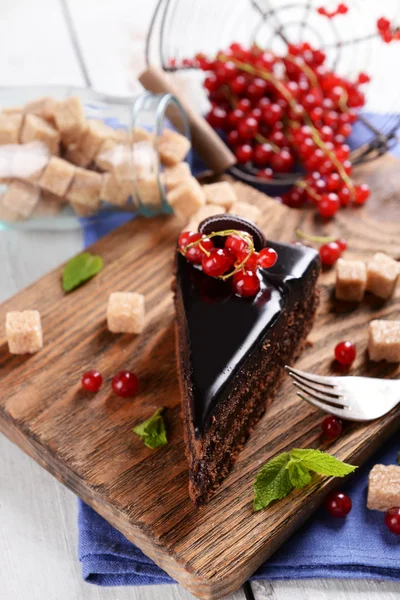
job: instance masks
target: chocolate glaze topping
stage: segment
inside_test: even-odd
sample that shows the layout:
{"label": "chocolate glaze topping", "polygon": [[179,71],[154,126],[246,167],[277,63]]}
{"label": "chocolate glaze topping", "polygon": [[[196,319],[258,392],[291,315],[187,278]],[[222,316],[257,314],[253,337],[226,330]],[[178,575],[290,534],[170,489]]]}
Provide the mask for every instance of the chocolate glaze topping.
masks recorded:
{"label": "chocolate glaze topping", "polygon": [[[268,339],[272,341],[281,334],[284,321],[280,316],[283,310],[290,310],[304,295],[304,283],[309,278],[314,278],[319,270],[319,257],[316,251],[308,247],[269,242],[267,244],[278,252],[278,261],[272,269],[259,271],[261,278],[261,290],[255,298],[239,298],[232,291],[231,282],[211,278],[188,262],[181,254],[177,253],[177,295],[181,300],[185,321],[180,324],[186,331],[187,350],[184,359],[186,377],[190,379],[192,386],[192,409],[195,434],[199,438],[207,427],[216,407],[229,393],[231,383],[255,350]],[[205,233],[227,229],[238,229],[252,234],[257,250],[266,245],[262,232],[255,225],[238,217],[217,217],[208,218],[200,224],[199,231]]]}

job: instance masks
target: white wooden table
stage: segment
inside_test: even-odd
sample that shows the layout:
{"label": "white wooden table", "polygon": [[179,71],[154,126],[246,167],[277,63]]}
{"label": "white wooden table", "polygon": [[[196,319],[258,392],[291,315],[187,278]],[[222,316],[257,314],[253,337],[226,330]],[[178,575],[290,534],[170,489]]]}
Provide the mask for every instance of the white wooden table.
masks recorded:
{"label": "white wooden table", "polygon": [[[91,84],[94,88],[114,94],[128,94],[138,89],[134,74],[143,66],[143,44],[148,22],[156,0],[67,0],[67,6],[60,0],[14,0],[0,2],[0,84],[66,84],[85,85],[86,81],[69,30],[65,7],[71,16]],[[182,600],[193,597],[177,585],[136,588],[102,588],[83,583],[77,555],[77,500],[71,493],[5,438],[0,438],[0,599],[6,600],[125,600],[134,598],[138,600]],[[83,248],[81,232],[0,232],[0,300],[7,298]],[[389,582],[323,580],[253,583],[256,600],[394,600],[400,598],[400,585]],[[243,592],[238,592],[230,600],[244,599]]]}

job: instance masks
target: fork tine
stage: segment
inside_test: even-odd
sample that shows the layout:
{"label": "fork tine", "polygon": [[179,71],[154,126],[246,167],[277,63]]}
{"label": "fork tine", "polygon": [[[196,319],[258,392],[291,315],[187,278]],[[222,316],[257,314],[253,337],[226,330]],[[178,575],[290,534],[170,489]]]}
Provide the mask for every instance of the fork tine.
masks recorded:
{"label": "fork tine", "polygon": [[324,403],[304,395],[300,392],[297,392],[297,395],[302,399],[320,409],[323,411],[333,415],[347,419],[351,418],[348,410],[342,409],[328,405]]}
{"label": "fork tine", "polygon": [[285,366],[285,370],[291,375],[292,373],[296,374],[300,378],[305,379],[313,383],[317,383],[332,388],[336,386],[331,382],[331,378],[319,376],[302,371],[289,366]]}
{"label": "fork tine", "polygon": [[328,395],[332,397],[332,399],[339,396],[338,387],[336,386],[330,387],[319,384],[315,382],[312,382],[308,380],[300,378],[298,375],[292,372],[287,373],[292,379],[294,384],[295,381],[313,390],[321,392]]}
{"label": "fork tine", "polygon": [[336,407],[342,408],[346,405],[339,398],[339,396],[333,397],[334,396],[329,396],[305,385],[294,380],[294,385],[296,388],[301,390],[310,396],[314,399],[322,401],[331,404]]}

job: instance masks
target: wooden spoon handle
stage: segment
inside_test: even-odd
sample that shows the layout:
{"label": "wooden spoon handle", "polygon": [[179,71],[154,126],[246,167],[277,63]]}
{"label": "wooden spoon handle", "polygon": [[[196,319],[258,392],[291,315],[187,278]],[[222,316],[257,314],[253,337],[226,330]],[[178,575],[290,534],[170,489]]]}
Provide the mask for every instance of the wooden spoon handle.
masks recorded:
{"label": "wooden spoon handle", "polygon": [[[179,100],[187,116],[190,125],[193,147],[205,164],[217,174],[223,173],[237,162],[234,155],[206,121],[194,111],[188,102],[181,94],[179,90],[164,71],[154,66],[150,66],[139,76],[139,80],[146,89],[154,93],[171,93]],[[169,110],[167,116],[176,127],[179,127],[180,118],[177,111]]]}

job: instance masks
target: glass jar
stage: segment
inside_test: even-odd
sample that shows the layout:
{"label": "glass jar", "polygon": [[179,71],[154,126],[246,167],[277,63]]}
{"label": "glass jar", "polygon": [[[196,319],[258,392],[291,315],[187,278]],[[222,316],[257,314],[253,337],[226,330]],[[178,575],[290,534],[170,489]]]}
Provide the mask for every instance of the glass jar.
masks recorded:
{"label": "glass jar", "polygon": [[164,167],[159,150],[166,129],[172,129],[166,115],[173,108],[175,130],[190,140],[189,129],[184,111],[178,101],[170,94],[153,94],[146,92],[133,99],[107,96],[89,89],[65,86],[32,87],[23,86],[1,89],[0,95],[0,228],[41,229],[73,229],[79,227],[82,221],[96,222],[109,219],[114,212],[124,213],[129,217],[136,213],[148,216],[171,212],[167,202],[163,174]]}

